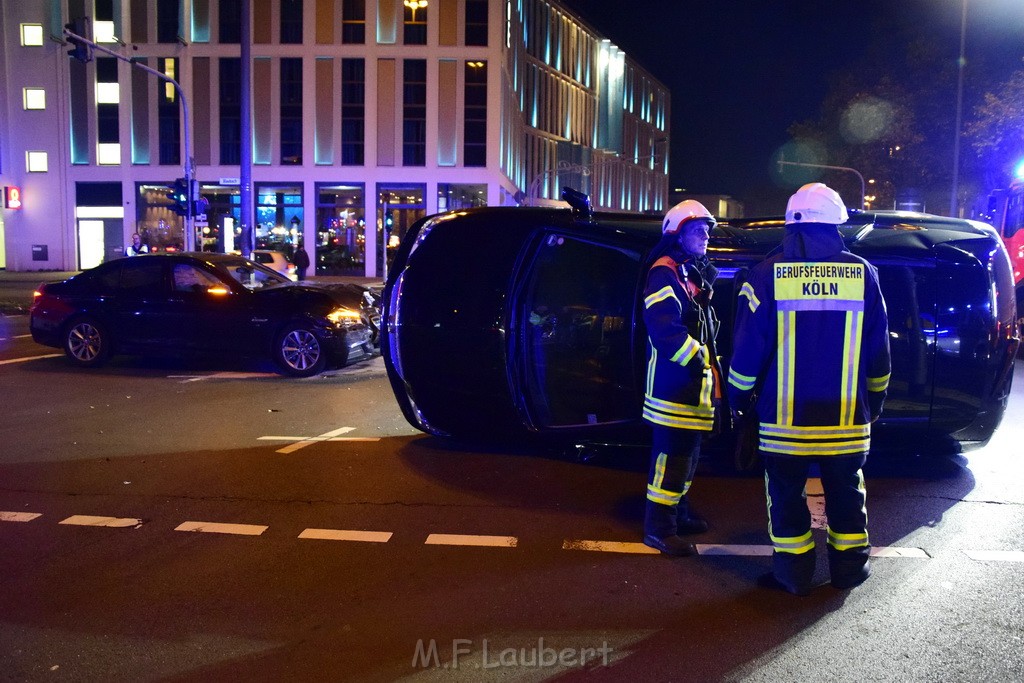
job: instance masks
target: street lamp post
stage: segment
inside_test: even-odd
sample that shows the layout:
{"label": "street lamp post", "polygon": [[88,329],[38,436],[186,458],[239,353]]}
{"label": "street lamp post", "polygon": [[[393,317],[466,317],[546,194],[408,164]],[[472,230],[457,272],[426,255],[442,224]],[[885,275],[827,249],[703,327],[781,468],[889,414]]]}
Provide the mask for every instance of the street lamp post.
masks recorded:
{"label": "street lamp post", "polygon": [[952,177],[952,184],[949,215],[953,217],[958,216],[958,194],[959,164],[962,118],[965,58],[965,46],[968,0],[962,0],[962,8],[959,55],[954,136]]}
{"label": "street lamp post", "polygon": [[864,210],[865,194],[865,182],[862,174],[855,169],[847,167],[834,166],[818,164],[786,161],[780,158],[777,163],[781,166],[785,165],[826,169],[850,172],[855,174],[858,178],[860,182],[860,202],[859,209]]}

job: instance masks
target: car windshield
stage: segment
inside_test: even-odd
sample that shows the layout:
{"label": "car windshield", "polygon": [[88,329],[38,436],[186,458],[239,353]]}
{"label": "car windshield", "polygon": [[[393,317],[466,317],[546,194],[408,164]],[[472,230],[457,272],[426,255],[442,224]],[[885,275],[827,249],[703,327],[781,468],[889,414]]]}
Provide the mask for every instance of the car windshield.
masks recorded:
{"label": "car windshield", "polygon": [[244,258],[219,262],[217,266],[249,290],[258,290],[290,282],[290,280],[267,267]]}

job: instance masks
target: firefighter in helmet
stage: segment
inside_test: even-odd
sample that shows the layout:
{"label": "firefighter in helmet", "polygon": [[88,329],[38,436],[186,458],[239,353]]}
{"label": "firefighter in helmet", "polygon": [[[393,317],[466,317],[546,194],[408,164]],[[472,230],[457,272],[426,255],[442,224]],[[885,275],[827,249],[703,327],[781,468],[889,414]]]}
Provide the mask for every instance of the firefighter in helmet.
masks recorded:
{"label": "firefighter in helmet", "polygon": [[713,346],[719,325],[710,301],[717,269],[709,263],[706,253],[710,230],[716,226],[715,218],[701,203],[688,199],[671,208],[664,218],[661,240],[655,251],[656,258],[648,271],[643,298],[643,318],[648,334],[646,383],[643,418],[652,425],[653,441],[646,499],[643,542],[667,555],[686,556],[695,554],[695,546],[681,536],[707,531],[707,523],[690,509],[687,497],[698,462],[702,437],[713,430],[716,398],[721,392],[721,373]]}
{"label": "firefighter in helmet", "polygon": [[869,576],[869,546],[862,468],[869,450],[871,425],[880,415],[891,372],[886,310],[875,267],[847,250],[837,226],[847,221],[849,215],[838,194],[822,183],[810,183],[798,189],[788,201],[782,250],[754,267],[740,291],[727,388],[730,407],[744,406],[760,377],[764,378],[756,399],[760,451],[764,459],[770,538],[773,545],[773,573],[763,576],[760,583],[801,596],[811,592],[816,556],[805,492],[810,465],[817,462],[826,501],[828,560],[832,586],[843,589],[858,585]]}

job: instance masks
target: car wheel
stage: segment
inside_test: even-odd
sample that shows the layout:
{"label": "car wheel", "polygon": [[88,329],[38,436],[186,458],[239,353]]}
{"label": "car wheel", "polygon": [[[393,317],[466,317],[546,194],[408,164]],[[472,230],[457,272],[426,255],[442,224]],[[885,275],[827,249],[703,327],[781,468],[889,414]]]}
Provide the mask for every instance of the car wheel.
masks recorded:
{"label": "car wheel", "polygon": [[94,319],[87,317],[82,317],[74,320],[66,327],[63,339],[63,345],[66,356],[76,365],[87,367],[93,367],[101,365],[110,357],[112,349],[112,339],[104,326]]}
{"label": "car wheel", "polygon": [[278,337],[275,346],[275,359],[284,374],[299,377],[307,377],[320,373],[325,368],[327,360],[325,350],[316,335],[308,326],[300,324],[293,324],[286,327]]}

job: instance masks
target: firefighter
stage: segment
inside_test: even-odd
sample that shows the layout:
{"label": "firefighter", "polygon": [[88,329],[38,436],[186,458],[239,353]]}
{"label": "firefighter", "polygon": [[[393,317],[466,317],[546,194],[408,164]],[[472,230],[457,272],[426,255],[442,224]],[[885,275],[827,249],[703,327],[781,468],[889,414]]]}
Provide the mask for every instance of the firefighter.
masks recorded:
{"label": "firefighter", "polygon": [[643,542],[667,555],[686,556],[696,554],[695,546],[680,536],[707,531],[707,523],[691,511],[687,497],[698,462],[702,436],[713,430],[715,413],[713,399],[721,393],[721,374],[713,343],[719,326],[710,302],[717,269],[709,263],[706,253],[710,230],[716,225],[715,219],[703,205],[693,200],[686,200],[671,208],[666,214],[662,228],[663,236],[654,253],[658,256],[649,269],[643,297],[643,316],[648,335],[646,384],[643,417],[652,425],[653,441],[646,499]]}
{"label": "firefighter", "polygon": [[740,290],[733,349],[728,377],[727,398],[736,418],[752,390],[759,384],[755,409],[759,423],[759,450],[764,458],[769,534],[773,547],[773,572],[762,577],[760,583],[801,596],[811,592],[816,555],[805,491],[810,465],[817,462],[826,501],[828,560],[832,586],[842,589],[855,587],[870,575],[869,548],[863,467],[870,445],[870,426],[881,413],[891,372],[886,310],[875,267],[846,250],[837,226],[849,218],[838,193],[821,183],[810,183],[797,190],[788,201],[782,250],[754,267]]}

